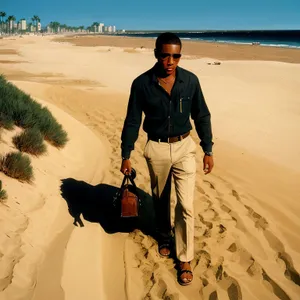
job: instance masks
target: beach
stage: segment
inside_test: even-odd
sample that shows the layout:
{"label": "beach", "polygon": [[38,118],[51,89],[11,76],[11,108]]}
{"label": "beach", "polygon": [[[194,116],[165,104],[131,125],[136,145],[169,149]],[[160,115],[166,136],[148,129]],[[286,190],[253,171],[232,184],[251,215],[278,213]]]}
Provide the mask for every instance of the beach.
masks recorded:
{"label": "beach", "polygon": [[[180,66],[194,72],[198,77],[212,117],[215,167],[210,175],[204,175],[202,168],[203,153],[199,145],[197,152],[197,172],[195,198],[195,258],[192,263],[194,278],[192,285],[184,288],[177,283],[173,260],[160,257],[157,252],[157,243],[151,236],[138,229],[128,232],[120,230],[108,231],[109,224],[100,222],[93,218],[81,217],[84,226],[74,226],[66,194],[72,195],[82,189],[89,191],[76,201],[87,205],[92,194],[96,195],[97,209],[101,210],[101,193],[94,192],[103,185],[120,187],[123,177],[120,171],[121,162],[120,137],[126,112],[131,83],[138,75],[152,67],[155,62],[153,51],[155,40],[113,36],[25,36],[0,38],[0,72],[11,82],[48,108],[67,131],[70,139],[65,148],[57,149],[49,145],[47,155],[33,158],[36,179],[33,184],[21,183],[0,173],[0,179],[9,196],[0,206],[0,300],[86,300],[192,299],[220,299],[224,300],[257,299],[300,299],[300,202],[300,144],[299,140],[300,120],[300,50],[246,45],[236,45],[183,41],[183,55]],[[132,166],[137,170],[136,185],[151,195],[148,171],[143,153],[147,138],[142,126],[131,158]],[[13,149],[11,138],[14,132],[1,131],[0,154]],[[198,145],[199,139],[194,128],[190,135]],[[172,206],[176,203],[173,189]]]}

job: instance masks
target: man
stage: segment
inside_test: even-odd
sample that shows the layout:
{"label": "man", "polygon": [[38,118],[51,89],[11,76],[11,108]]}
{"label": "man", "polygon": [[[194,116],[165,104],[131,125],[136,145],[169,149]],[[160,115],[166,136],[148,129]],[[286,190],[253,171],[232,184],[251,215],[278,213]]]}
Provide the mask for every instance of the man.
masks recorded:
{"label": "man", "polygon": [[182,285],[187,285],[191,283],[193,276],[190,264],[194,257],[194,227],[193,202],[196,172],[196,145],[189,134],[191,129],[190,116],[193,120],[204,152],[203,167],[205,174],[210,173],[213,167],[212,145],[213,147],[210,114],[203,96],[199,81],[196,75],[178,66],[181,55],[182,44],[180,40],[175,34],[167,32],[162,34],[157,38],[154,52],[157,62],[154,67],[139,76],[133,81],[125,120],[121,138],[122,159],[121,172],[125,174],[131,172],[130,154],[137,139],[143,112],[146,116],[142,127],[148,136],[148,141],[143,152],[149,168],[156,217],[159,251],[160,255],[168,257],[171,253],[172,243],[172,231],[170,219],[170,202],[171,180],[173,175],[177,199],[174,224],[176,255],[178,262],[178,282]]}

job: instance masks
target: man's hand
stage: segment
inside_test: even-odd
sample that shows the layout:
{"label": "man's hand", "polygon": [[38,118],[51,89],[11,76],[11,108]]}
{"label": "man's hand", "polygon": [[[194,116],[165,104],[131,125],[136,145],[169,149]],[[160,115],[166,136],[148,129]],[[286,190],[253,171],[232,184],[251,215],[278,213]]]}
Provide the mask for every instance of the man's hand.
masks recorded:
{"label": "man's hand", "polygon": [[127,175],[131,174],[131,163],[129,159],[123,159],[122,162],[120,171],[125,175],[125,174]]}
{"label": "man's hand", "polygon": [[211,172],[214,165],[213,157],[212,156],[204,155],[203,162],[203,168],[205,175]]}

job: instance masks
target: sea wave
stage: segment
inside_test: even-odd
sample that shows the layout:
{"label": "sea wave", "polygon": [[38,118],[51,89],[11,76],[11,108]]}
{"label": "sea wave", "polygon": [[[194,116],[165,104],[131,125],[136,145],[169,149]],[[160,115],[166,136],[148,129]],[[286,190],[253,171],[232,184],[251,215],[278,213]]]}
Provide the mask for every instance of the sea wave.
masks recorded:
{"label": "sea wave", "polygon": [[298,46],[294,45],[280,44],[274,44],[262,43],[259,45],[264,46],[274,47],[287,48],[300,49],[300,45]]}
{"label": "sea wave", "polygon": [[[214,43],[231,44],[254,45],[273,47],[289,48],[296,49],[300,49],[300,30],[271,30],[267,31],[261,30],[255,31],[197,31],[175,32],[182,40],[193,41],[202,41]],[[129,36],[142,37],[156,39],[160,32],[146,32],[140,31],[138,32],[134,32],[123,34]]]}
{"label": "sea wave", "polygon": [[270,47],[290,48],[295,49],[300,49],[300,44],[298,45],[294,45],[286,43],[273,43],[252,41],[250,42],[241,41],[225,40],[220,40],[202,39],[191,39],[194,40],[199,40],[207,42],[218,43],[227,44],[246,45],[256,45]]}
{"label": "sea wave", "polygon": [[[254,43],[250,42],[245,42],[233,41],[225,40],[227,41],[221,40],[217,40],[211,41],[210,39],[210,42],[216,43],[220,43],[229,44],[227,43],[232,44],[240,44],[247,45],[251,45]],[[202,40],[205,41],[207,40]]]}

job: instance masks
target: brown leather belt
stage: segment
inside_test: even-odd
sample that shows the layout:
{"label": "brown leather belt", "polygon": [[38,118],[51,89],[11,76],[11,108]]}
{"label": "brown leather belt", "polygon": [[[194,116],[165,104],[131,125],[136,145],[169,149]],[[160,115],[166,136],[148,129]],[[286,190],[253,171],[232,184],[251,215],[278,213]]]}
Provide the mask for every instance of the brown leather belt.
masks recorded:
{"label": "brown leather belt", "polygon": [[164,138],[160,138],[148,137],[148,139],[154,141],[159,142],[172,143],[180,141],[184,139],[189,136],[190,132],[190,131],[182,135],[173,137]]}

